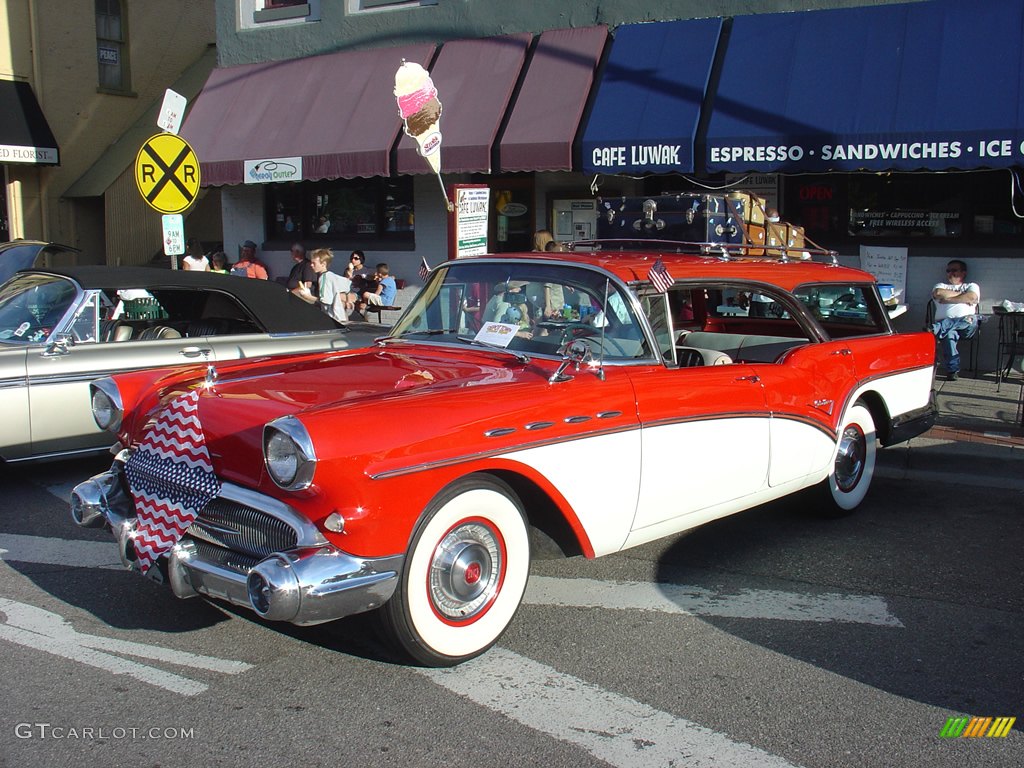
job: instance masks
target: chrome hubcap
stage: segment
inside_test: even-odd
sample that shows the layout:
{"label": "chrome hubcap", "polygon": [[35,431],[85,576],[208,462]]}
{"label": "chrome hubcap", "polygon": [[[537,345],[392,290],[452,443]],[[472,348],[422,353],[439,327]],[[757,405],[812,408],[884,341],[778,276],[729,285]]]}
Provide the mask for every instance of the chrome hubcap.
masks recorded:
{"label": "chrome hubcap", "polygon": [[840,440],[838,451],[835,462],[835,477],[838,488],[845,493],[853,489],[859,481],[864,468],[866,452],[866,440],[863,433],[857,425],[848,425],[844,430]]}
{"label": "chrome hubcap", "polygon": [[461,524],[452,529],[437,546],[433,554],[429,575],[430,598],[437,612],[449,620],[464,620],[472,618],[487,607],[497,593],[502,565],[502,555],[498,538],[492,530],[482,523],[475,522]]}

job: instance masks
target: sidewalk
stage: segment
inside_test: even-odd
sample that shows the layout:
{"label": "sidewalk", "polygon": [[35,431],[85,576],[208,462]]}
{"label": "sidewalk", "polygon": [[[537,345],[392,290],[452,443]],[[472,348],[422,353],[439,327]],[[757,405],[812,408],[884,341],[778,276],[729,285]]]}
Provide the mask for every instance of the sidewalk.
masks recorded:
{"label": "sidewalk", "polygon": [[1020,423],[1019,400],[1021,392],[1021,376],[1013,373],[1010,378],[1003,380],[997,393],[997,382],[995,373],[978,372],[976,379],[967,374],[955,382],[937,381],[935,385],[938,414],[936,426],[928,433],[930,437],[993,445],[1002,445],[1024,450],[1024,430]]}

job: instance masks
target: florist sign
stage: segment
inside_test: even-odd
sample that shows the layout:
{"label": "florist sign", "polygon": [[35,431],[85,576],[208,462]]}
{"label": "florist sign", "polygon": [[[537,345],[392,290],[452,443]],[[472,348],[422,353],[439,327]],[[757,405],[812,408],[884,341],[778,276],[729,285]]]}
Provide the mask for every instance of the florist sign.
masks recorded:
{"label": "florist sign", "polygon": [[302,157],[285,157],[244,161],[244,170],[243,179],[245,184],[258,184],[275,182],[298,181],[302,180]]}

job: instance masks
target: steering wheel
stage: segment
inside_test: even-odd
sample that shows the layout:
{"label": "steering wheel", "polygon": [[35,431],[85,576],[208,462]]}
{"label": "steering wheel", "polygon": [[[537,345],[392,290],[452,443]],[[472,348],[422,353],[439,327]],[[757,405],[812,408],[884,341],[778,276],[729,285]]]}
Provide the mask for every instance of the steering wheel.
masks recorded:
{"label": "steering wheel", "polygon": [[[593,348],[595,355],[599,355],[602,350],[602,342],[600,330],[584,322],[576,320],[568,320],[562,321],[549,319],[540,321],[535,326],[539,328],[561,330],[563,334],[561,344],[577,339],[585,339]],[[624,358],[629,356],[624,348],[616,338],[605,335],[603,339],[604,343],[608,345],[616,355]]]}

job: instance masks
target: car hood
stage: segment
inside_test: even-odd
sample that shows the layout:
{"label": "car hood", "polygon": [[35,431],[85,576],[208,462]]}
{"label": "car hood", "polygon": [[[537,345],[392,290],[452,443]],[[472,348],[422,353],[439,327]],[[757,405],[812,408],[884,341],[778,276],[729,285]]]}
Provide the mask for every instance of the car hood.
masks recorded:
{"label": "car hood", "polygon": [[[425,398],[442,397],[445,392],[456,398],[469,387],[509,385],[527,379],[545,386],[553,363],[545,360],[546,367],[525,363],[503,353],[472,350],[447,351],[431,348],[412,350],[393,348],[347,351],[328,355],[306,356],[286,363],[276,360],[223,368],[213,386],[202,386],[197,412],[215,467],[225,478],[252,479],[254,454],[261,456],[263,425],[282,416],[295,415],[308,425],[318,425],[366,446],[359,433],[374,433],[374,425],[383,424],[385,419],[400,419],[401,405],[413,400],[422,406]],[[163,402],[196,386],[194,380],[163,391]]]}

